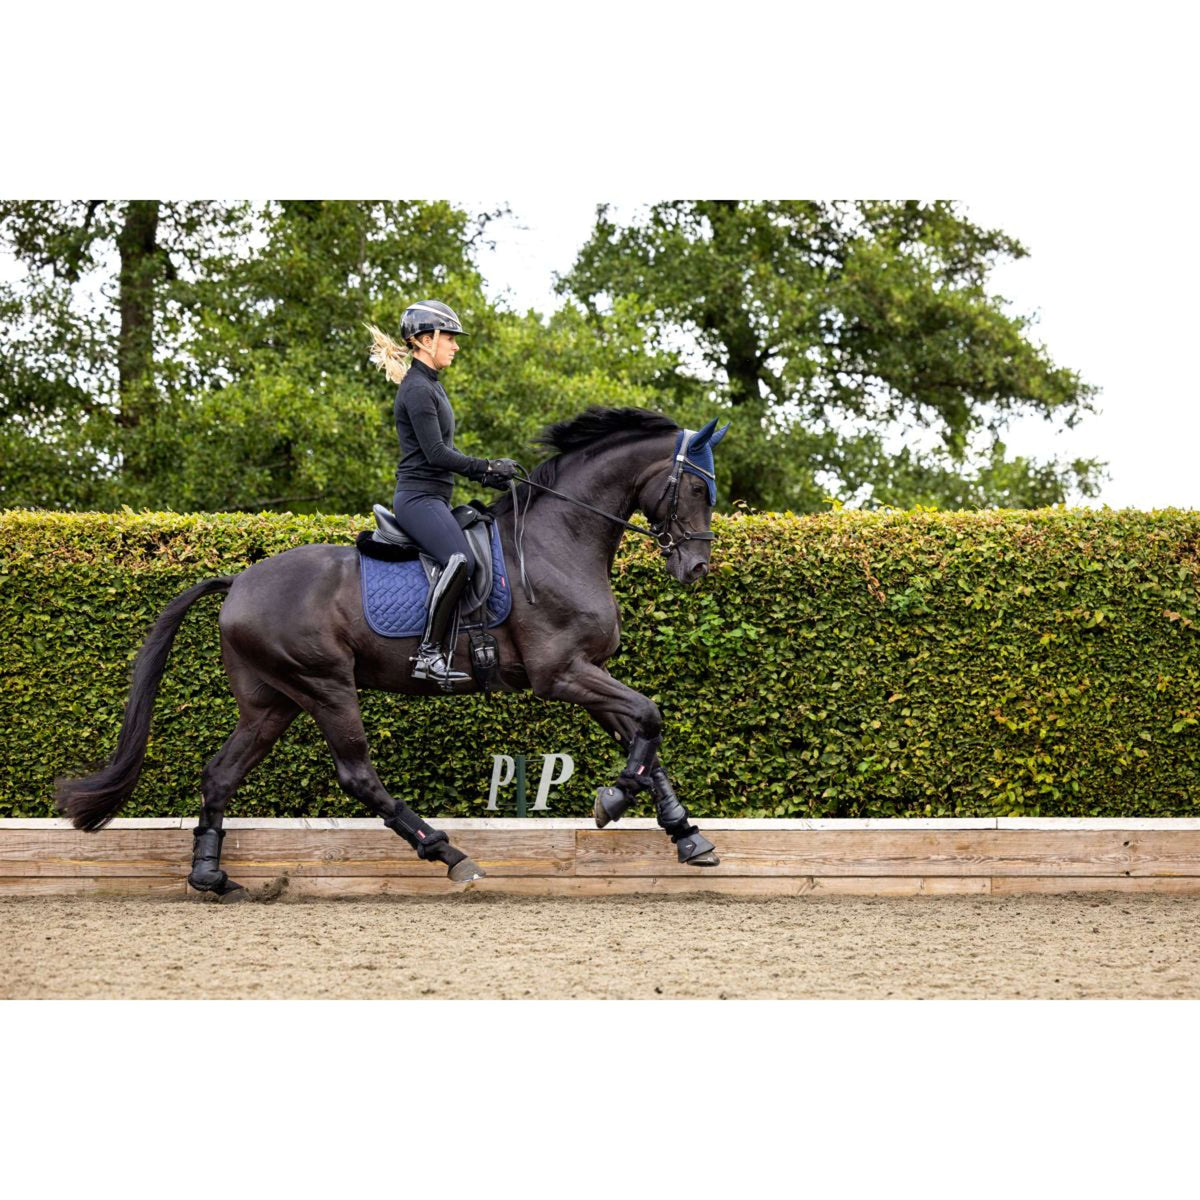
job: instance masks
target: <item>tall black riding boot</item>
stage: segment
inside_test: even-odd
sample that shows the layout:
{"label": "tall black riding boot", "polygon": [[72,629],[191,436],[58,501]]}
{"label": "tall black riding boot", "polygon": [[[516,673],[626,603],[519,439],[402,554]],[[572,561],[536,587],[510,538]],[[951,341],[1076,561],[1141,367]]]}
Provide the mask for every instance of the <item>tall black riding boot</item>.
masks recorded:
{"label": "tall black riding boot", "polygon": [[459,553],[451,556],[446,566],[430,588],[424,633],[416,656],[413,660],[412,678],[435,681],[446,691],[452,690],[455,684],[471,680],[470,674],[453,670],[451,664],[453,649],[447,645],[447,635],[461,595],[468,581],[467,559]]}

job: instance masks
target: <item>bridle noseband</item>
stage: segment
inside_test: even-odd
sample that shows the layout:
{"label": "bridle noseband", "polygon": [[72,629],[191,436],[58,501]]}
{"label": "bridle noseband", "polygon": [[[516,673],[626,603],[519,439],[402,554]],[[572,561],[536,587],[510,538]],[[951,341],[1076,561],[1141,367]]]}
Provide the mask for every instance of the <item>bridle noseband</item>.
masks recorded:
{"label": "bridle noseband", "polygon": [[[700,475],[716,484],[714,475],[687,457],[688,441],[698,431],[680,430],[674,450],[672,470],[660,499],[668,499],[668,511],[665,517],[645,528],[532,480],[523,466],[510,483],[514,514],[514,537],[520,563],[521,575],[528,598],[533,603],[532,590],[525,575],[520,509],[516,485],[520,482],[594,513],[627,529],[655,540],[661,553],[667,558],[689,540],[712,541],[715,536],[711,531],[694,532],[684,527],[678,517],[679,486],[684,469]],[[682,537],[671,532],[671,526],[678,526]]]}

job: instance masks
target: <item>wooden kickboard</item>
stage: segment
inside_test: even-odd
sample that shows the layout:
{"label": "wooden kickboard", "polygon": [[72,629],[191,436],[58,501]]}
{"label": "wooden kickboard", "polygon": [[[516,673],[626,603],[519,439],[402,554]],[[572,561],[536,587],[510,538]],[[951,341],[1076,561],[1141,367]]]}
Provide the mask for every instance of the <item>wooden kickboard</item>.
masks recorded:
{"label": "wooden kickboard", "polygon": [[[706,829],[722,859],[719,868],[693,868],[677,863],[672,845],[661,831],[644,827],[597,830],[576,822],[472,822],[455,821],[451,840],[488,872],[476,889],[526,895],[692,894],[706,891],[729,895],[977,895],[1092,890],[1200,892],[1200,827],[1188,820],[1177,827],[1061,823],[1044,828],[982,828],[976,823],[933,828],[881,822],[879,828],[777,828],[777,823]],[[423,862],[392,832],[363,821],[336,828],[311,828],[299,820],[231,824],[223,846],[222,865],[248,887],[287,875],[289,896],[374,895],[449,895],[461,890],[446,879],[444,865]],[[134,821],[87,835],[56,822],[0,822],[0,896],[51,894],[183,895],[193,839],[189,828],[162,819],[137,828]]]}

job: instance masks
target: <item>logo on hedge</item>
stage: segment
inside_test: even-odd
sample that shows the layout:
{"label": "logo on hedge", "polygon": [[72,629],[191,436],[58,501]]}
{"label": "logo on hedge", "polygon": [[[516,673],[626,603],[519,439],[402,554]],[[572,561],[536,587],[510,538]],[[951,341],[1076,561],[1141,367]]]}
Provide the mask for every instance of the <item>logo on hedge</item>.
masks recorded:
{"label": "logo on hedge", "polygon": [[[516,816],[521,817],[526,816],[526,755],[493,755],[493,768],[487,810],[498,811],[499,789],[511,786],[515,789]],[[548,800],[550,788],[555,785],[565,783],[574,773],[574,761],[570,755],[563,753],[543,754],[543,765],[535,800],[531,811],[548,811]],[[561,767],[561,774],[555,773]]]}

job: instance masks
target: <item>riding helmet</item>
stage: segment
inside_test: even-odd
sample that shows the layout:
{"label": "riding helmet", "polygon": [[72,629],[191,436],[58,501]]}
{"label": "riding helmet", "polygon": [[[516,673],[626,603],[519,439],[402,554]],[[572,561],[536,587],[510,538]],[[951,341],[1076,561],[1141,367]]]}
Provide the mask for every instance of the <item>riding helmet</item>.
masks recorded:
{"label": "riding helmet", "polygon": [[420,334],[439,330],[461,335],[465,332],[455,312],[445,304],[436,300],[425,300],[412,305],[404,312],[401,325],[401,335],[405,342]]}

